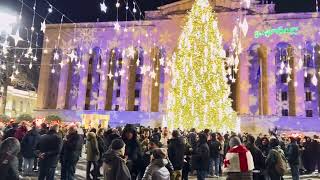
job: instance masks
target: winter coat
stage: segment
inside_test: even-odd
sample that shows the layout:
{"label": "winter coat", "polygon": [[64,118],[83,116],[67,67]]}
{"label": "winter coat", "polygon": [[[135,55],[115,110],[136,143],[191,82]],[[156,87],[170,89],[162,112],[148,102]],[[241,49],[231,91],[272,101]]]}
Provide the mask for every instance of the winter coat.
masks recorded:
{"label": "winter coat", "polygon": [[[266,159],[266,166],[268,174],[271,177],[275,177],[279,178],[282,176],[277,172],[276,168],[276,165],[278,161],[278,156],[274,151],[270,151]],[[277,146],[273,149],[276,151],[282,156],[284,156],[284,153],[280,147],[281,146]]]}
{"label": "winter coat", "polygon": [[287,156],[289,164],[294,165],[299,165],[299,148],[297,144],[298,143],[290,143],[287,148]]}
{"label": "winter coat", "polygon": [[27,128],[24,126],[20,126],[20,128],[19,126],[15,132],[14,137],[20,141],[21,142],[23,138],[27,133]]}
{"label": "winter coat", "polygon": [[37,150],[38,149],[40,152],[40,154],[43,153],[45,154],[43,159],[40,159],[40,166],[51,167],[56,167],[58,162],[60,153],[62,148],[62,139],[58,134],[58,133],[53,130],[51,130],[46,134],[41,136],[40,139]]}
{"label": "winter coat", "polygon": [[144,174],[142,180],[170,180],[170,174],[168,170],[165,166],[168,164],[168,160],[166,159],[154,159],[146,169]]}
{"label": "winter coat", "polygon": [[97,135],[97,140],[99,152],[100,154],[99,153],[100,159],[101,159],[103,155],[106,151],[107,150],[104,142],[102,137],[98,136]]}
{"label": "winter coat", "polygon": [[198,170],[208,171],[209,169],[209,151],[210,153],[209,147],[207,143],[202,143],[201,145],[200,143],[196,149],[195,154],[192,155],[192,165],[193,169]]}
{"label": "winter coat", "polygon": [[128,165],[130,170],[133,168],[137,170],[140,170],[141,168],[141,161],[142,153],[140,145],[138,141],[134,139],[130,139],[132,140],[124,140],[125,144],[126,144],[125,149],[125,155],[129,156],[128,157],[128,161],[129,161]]}
{"label": "winter coat", "polygon": [[62,161],[65,163],[69,163],[73,164],[77,162],[78,162],[79,158],[80,157],[83,145],[83,140],[81,136],[77,133],[75,133],[67,135],[66,139],[67,140],[63,142],[63,146],[61,154],[62,158]]}
{"label": "winter coat", "polygon": [[20,150],[20,144],[18,140],[16,138],[10,137],[3,141],[0,148],[0,180],[19,180],[19,175],[18,166],[19,162],[17,156]]}
{"label": "winter coat", "polygon": [[195,150],[197,146],[197,134],[193,132],[191,132],[188,136],[188,141],[191,146],[193,150]]}
{"label": "winter coat", "polygon": [[177,137],[179,138],[174,138],[169,140],[168,147],[168,156],[173,166],[174,170],[180,170],[183,168],[184,160],[185,145],[183,137]]}
{"label": "winter coat", "polygon": [[99,156],[100,152],[99,151],[97,139],[95,133],[91,132],[90,131],[87,135],[86,147],[87,153],[87,161],[97,161],[99,160]]}
{"label": "winter coat", "polygon": [[208,142],[209,147],[210,151],[210,158],[215,158],[219,157],[219,153],[222,149],[221,143],[219,141],[215,140],[212,140]]}
{"label": "winter coat", "polygon": [[103,158],[104,164],[103,168],[104,174],[104,180],[130,180],[131,178],[131,176],[128,168],[125,161],[117,152],[112,150],[108,150],[104,155]]}
{"label": "winter coat", "polygon": [[32,159],[36,157],[36,147],[40,139],[40,136],[37,130],[37,129],[34,128],[29,131],[28,132],[24,137],[21,142],[21,152],[23,157],[28,159]]}
{"label": "winter coat", "polygon": [[251,153],[253,158],[254,164],[254,168],[255,170],[259,170],[261,171],[265,169],[265,162],[266,158],[263,154],[261,150],[254,145],[252,144],[248,145],[247,146],[248,149]]}

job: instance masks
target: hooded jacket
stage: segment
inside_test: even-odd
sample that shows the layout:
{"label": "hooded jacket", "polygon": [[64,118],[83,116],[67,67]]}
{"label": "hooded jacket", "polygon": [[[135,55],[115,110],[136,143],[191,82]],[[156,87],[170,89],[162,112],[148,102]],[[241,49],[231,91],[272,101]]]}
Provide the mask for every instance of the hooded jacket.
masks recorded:
{"label": "hooded jacket", "polygon": [[130,180],[131,178],[131,176],[128,168],[124,159],[122,158],[121,158],[120,154],[115,151],[110,149],[103,155],[104,167],[103,165],[104,176],[104,180]]}
{"label": "hooded jacket", "polygon": [[144,174],[142,180],[170,180],[170,174],[168,170],[165,166],[168,164],[168,160],[166,159],[154,159],[146,169]]}

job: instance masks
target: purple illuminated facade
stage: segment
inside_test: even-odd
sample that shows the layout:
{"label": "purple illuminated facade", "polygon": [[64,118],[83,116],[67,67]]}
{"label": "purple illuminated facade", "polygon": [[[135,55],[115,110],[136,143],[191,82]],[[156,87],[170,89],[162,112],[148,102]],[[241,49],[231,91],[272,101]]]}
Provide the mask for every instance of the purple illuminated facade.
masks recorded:
{"label": "purple illuminated facade", "polygon": [[[53,60],[53,51],[42,55],[42,61],[38,95],[38,114],[55,113],[63,116],[70,121],[78,120],[82,113],[110,114],[110,124],[115,125],[127,123],[158,124],[165,123],[166,100],[170,83],[170,75],[167,66],[176,47],[186,13],[192,6],[193,0],[183,0],[159,7],[158,10],[146,12],[146,20],[142,21],[120,22],[121,28],[119,32],[114,29],[114,22],[88,23],[77,24],[75,29],[73,24],[63,24],[59,50],[60,56],[59,60]],[[242,129],[250,131],[266,130],[266,127],[280,126],[281,129],[312,131],[320,131],[319,108],[320,103],[319,94],[320,40],[319,30],[320,22],[319,13],[297,13],[275,14],[273,4],[259,4],[252,2],[250,9],[239,11],[240,1],[231,1],[217,0],[213,4],[218,17],[219,29],[223,37],[223,46],[229,55],[232,44],[234,26],[242,19],[246,18],[248,25],[248,31],[247,36],[241,36],[241,43],[242,51],[239,56],[240,62],[236,81],[231,87],[234,108],[238,113],[242,121]],[[53,49],[57,43],[58,25],[48,25],[45,36],[49,38],[49,43],[44,42],[49,49]],[[73,50],[78,59],[70,59],[69,55]],[[53,67],[56,73],[51,73]]]}

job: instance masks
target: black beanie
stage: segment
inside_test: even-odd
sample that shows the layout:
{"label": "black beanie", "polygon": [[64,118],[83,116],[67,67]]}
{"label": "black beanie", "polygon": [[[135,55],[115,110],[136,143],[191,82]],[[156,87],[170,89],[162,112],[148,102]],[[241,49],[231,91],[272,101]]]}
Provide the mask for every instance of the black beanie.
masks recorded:
{"label": "black beanie", "polygon": [[125,144],[123,140],[119,138],[115,139],[114,139],[111,144],[111,149],[114,150],[119,150],[124,147]]}

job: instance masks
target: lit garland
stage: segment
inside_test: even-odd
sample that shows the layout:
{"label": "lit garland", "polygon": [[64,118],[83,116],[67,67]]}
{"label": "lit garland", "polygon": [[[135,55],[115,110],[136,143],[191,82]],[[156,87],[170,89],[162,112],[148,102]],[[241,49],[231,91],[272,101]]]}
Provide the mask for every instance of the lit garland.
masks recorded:
{"label": "lit garland", "polygon": [[230,88],[227,82],[225,67],[225,62],[223,58],[225,53],[222,47],[222,38],[218,30],[217,20],[209,3],[208,0],[197,0],[189,13],[187,23],[184,27],[179,40],[178,49],[172,58],[172,80],[168,100],[168,124],[170,128],[179,128],[188,129],[192,128],[203,129],[208,128],[221,131],[236,130],[237,122],[237,117],[232,107],[231,101],[228,97],[230,93]]}

